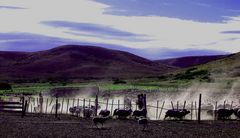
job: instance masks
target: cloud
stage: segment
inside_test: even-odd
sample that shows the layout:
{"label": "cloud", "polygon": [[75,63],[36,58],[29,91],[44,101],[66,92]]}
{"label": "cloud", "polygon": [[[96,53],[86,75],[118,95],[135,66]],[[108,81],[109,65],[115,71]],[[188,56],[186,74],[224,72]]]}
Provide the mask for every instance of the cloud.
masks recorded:
{"label": "cloud", "polygon": [[106,14],[118,15],[131,16],[160,16],[164,17],[177,18],[187,20],[192,20],[202,22],[224,22],[228,16],[236,16],[240,15],[240,12],[234,12],[240,10],[240,0],[204,0],[206,1],[200,0],[95,0],[98,2],[106,4],[111,6],[106,9]]}
{"label": "cloud", "polygon": [[22,7],[8,6],[0,6],[0,9],[10,9],[14,10],[23,9],[27,9]]}
{"label": "cloud", "polygon": [[71,40],[63,39],[55,37],[51,37],[42,35],[27,33],[0,33],[0,50],[3,51],[28,51],[26,52],[38,51],[47,49],[55,47],[61,45],[67,44],[71,44],[73,41]]}
{"label": "cloud", "polygon": [[65,28],[69,30],[65,32],[70,34],[77,35],[92,37],[96,37],[106,39],[119,39],[129,41],[149,41],[151,40],[146,38],[145,39],[146,35],[135,34],[130,32],[122,31],[108,26],[95,24],[89,23],[80,23],[64,21],[43,21],[42,24],[58,28]]}
{"label": "cloud", "polygon": [[[58,39],[59,41],[52,39],[39,39],[43,42],[37,42],[35,48],[40,49],[47,49],[66,42],[62,40],[70,40],[69,43],[80,44],[87,42],[91,44],[103,44],[112,47],[109,45],[118,45],[128,47],[130,49],[148,49],[153,51],[157,49],[166,48],[178,50],[189,49],[212,49],[230,52],[240,52],[239,44],[240,40],[236,34],[225,34],[220,32],[231,30],[240,30],[240,15],[238,18],[238,13],[239,4],[236,2],[221,0],[218,2],[211,0],[212,2],[200,0],[141,0],[108,0],[108,3],[103,0],[71,0],[71,3],[67,0],[43,0],[39,1],[27,0],[22,1],[18,0],[7,0],[0,1],[0,5],[6,5],[18,7],[26,7],[28,10],[0,10],[0,16],[1,22],[0,29],[0,33],[23,32],[31,34],[37,34]],[[11,47],[15,45],[16,50],[22,50],[35,49],[27,46],[29,44],[21,42],[19,38],[18,40],[4,40],[4,46],[0,45],[0,49],[7,48],[7,43]],[[59,25],[51,26],[41,23],[50,21],[61,21],[66,23],[86,23],[90,25],[91,29],[81,28],[85,25],[81,24],[80,29],[71,24],[63,25],[56,27]],[[112,14],[110,10],[119,10],[119,15]],[[59,42],[54,45],[51,40]],[[31,39],[26,39],[30,44]],[[35,36],[34,41],[38,41]],[[107,11],[111,13],[106,14]]]}
{"label": "cloud", "polygon": [[240,30],[232,30],[230,31],[224,31],[220,33],[227,34],[240,34]]}

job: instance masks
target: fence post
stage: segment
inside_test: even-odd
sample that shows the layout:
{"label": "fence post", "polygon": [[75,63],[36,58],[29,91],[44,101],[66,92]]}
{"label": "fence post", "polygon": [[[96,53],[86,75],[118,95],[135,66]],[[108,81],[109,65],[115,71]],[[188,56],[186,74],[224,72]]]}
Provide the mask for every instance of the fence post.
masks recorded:
{"label": "fence post", "polygon": [[67,99],[67,103],[66,114],[68,114],[68,109],[69,103],[69,99]]}
{"label": "fence post", "polygon": [[224,110],[225,108],[226,100],[224,100]]}
{"label": "fence post", "polygon": [[179,101],[177,101],[177,112],[179,109]]}
{"label": "fence post", "polygon": [[89,110],[91,107],[91,99],[89,99]]}
{"label": "fence post", "polygon": [[233,105],[233,100],[231,103],[231,108],[230,106],[231,110]]}
{"label": "fence post", "polygon": [[157,121],[158,114],[158,110],[159,106],[158,108],[159,104],[159,101],[157,101],[157,105],[156,114],[156,119]]}
{"label": "fence post", "polygon": [[174,106],[172,101],[171,102],[172,108],[174,111]]}
{"label": "fence post", "polygon": [[193,102],[192,100],[191,107],[191,119],[192,121],[193,109]]}
{"label": "fence post", "polygon": [[106,111],[108,108],[108,103],[109,99],[107,99],[106,106]]}
{"label": "fence post", "polygon": [[197,112],[197,102],[195,100],[195,111],[196,121],[198,117]]}
{"label": "fence post", "polygon": [[202,95],[200,93],[199,97],[199,101],[198,114],[198,122],[200,125],[201,117],[201,99]]}
{"label": "fence post", "polygon": [[24,100],[24,96],[22,96],[22,118],[23,118],[25,113],[24,112],[24,106],[25,108],[24,102],[25,98]]}
{"label": "fence post", "polygon": [[78,97],[77,106],[78,108],[79,106],[79,99]]}
{"label": "fence post", "polygon": [[217,120],[217,100],[215,104],[214,116],[214,120]]}
{"label": "fence post", "polygon": [[95,104],[95,108],[96,106],[95,111],[95,116],[97,116],[98,106],[98,95],[96,95]]}
{"label": "fence post", "polygon": [[83,99],[83,117],[85,117],[85,99]]}
{"label": "fence post", "polygon": [[111,110],[111,114],[112,116],[113,109],[114,99],[112,99],[112,103]]}
{"label": "fence post", "polygon": [[62,104],[61,113],[61,115],[63,111],[64,99],[64,98],[62,98]]}
{"label": "fence post", "polygon": [[164,100],[160,111],[160,113],[158,119],[160,119],[162,111],[164,107],[165,102]]}
{"label": "fence post", "polygon": [[73,100],[72,107],[74,107],[75,99],[74,97]]}
{"label": "fence post", "polygon": [[186,101],[184,101],[184,104],[183,109],[185,109]]}
{"label": "fence post", "polygon": [[48,97],[46,103],[45,113],[47,114],[48,102]]}
{"label": "fence post", "polygon": [[120,100],[118,98],[118,111],[119,109]]}
{"label": "fence post", "polygon": [[59,117],[58,116],[58,97],[56,95],[56,105],[55,114],[55,118]]}

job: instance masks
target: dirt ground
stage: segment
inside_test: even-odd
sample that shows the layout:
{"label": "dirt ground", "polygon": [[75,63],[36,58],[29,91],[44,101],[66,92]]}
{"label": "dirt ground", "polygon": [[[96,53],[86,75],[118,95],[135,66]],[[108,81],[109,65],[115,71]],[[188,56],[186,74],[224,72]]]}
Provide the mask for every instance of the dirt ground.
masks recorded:
{"label": "dirt ground", "polygon": [[122,137],[124,138],[129,137],[133,138],[137,137],[144,138],[153,138],[158,137],[171,138],[175,138],[179,137],[183,138],[191,137],[196,138],[200,137],[213,138],[220,137],[229,138],[240,137],[240,132],[239,130],[240,126],[240,121],[204,121],[200,124],[194,121],[150,121],[146,130],[142,131],[143,127],[138,124],[136,120],[123,120],[111,119],[107,121],[103,128],[98,128],[92,125],[92,120],[63,115],[59,116],[59,119],[55,119],[53,115],[45,115],[41,116],[37,115],[28,115],[22,119],[20,115],[7,114],[0,113],[0,138],[29,137],[27,138],[47,137],[51,138],[52,137],[57,138],[62,137],[66,138],[67,137],[86,138],[90,137],[99,138],[115,138]]}

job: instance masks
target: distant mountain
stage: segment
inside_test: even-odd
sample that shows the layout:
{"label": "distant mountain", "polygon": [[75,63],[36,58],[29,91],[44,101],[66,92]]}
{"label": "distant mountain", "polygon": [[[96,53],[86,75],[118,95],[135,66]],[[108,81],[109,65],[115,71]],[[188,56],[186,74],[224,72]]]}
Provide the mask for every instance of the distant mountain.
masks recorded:
{"label": "distant mountain", "polygon": [[7,81],[35,81],[58,80],[72,80],[95,79],[107,79],[122,78],[126,79],[143,77],[158,76],[173,70],[175,70],[175,68],[161,63],[157,63],[152,61],[135,55],[130,53],[121,51],[91,46],[64,45],[66,46],[63,46],[44,51],[36,52],[0,52],[0,79]]}
{"label": "distant mountain", "polygon": [[216,55],[212,56],[195,56],[185,57],[175,58],[160,60],[156,60],[157,63],[165,64],[171,66],[182,68],[186,68],[198,65],[207,63],[211,61],[217,60],[228,56],[226,55]]}

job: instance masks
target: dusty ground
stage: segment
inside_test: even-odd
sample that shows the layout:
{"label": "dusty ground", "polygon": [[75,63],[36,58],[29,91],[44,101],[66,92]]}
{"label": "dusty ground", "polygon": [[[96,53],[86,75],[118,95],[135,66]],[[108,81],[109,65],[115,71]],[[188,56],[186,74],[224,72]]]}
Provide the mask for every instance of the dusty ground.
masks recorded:
{"label": "dusty ground", "polygon": [[6,138],[23,137],[35,138],[40,137],[55,137],[53,138],[62,137],[105,137],[103,138],[112,137],[114,138],[119,137],[140,137],[145,138],[163,137],[167,138],[186,137],[195,137],[193,138],[202,137],[210,138],[217,137],[232,138],[240,136],[240,130],[239,132],[240,125],[240,121],[205,121],[201,124],[197,124],[197,122],[191,121],[150,121],[148,127],[146,131],[142,131],[142,126],[139,126],[135,120],[108,120],[102,129],[98,129],[94,126],[93,128],[91,119],[86,119],[69,116],[60,116],[60,119],[55,119],[54,115],[42,116],[40,117],[36,115],[28,115],[22,119],[20,115],[4,114],[0,112],[0,137]]}

